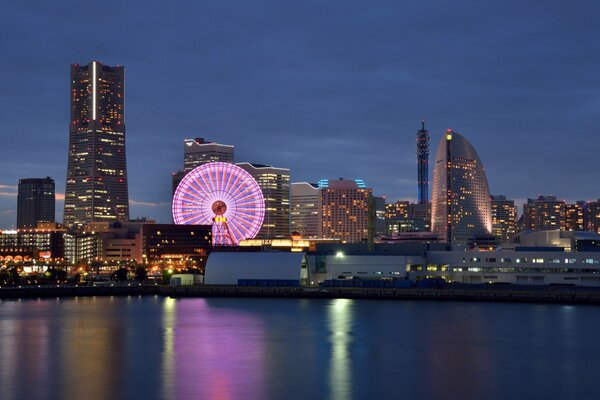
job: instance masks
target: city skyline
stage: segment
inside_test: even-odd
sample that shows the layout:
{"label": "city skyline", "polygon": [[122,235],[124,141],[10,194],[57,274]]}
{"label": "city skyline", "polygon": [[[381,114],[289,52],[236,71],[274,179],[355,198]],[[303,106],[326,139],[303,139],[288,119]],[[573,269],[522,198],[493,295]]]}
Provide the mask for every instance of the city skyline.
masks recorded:
{"label": "city skyline", "polygon": [[[69,113],[68,65],[96,59],[109,65],[126,65],[128,73],[127,114],[131,217],[149,216],[166,223],[170,218],[170,174],[179,167],[181,141],[188,137],[209,137],[217,142],[235,144],[239,161],[276,165],[290,169],[292,183],[338,177],[363,178],[376,195],[384,195],[389,200],[417,198],[414,133],[423,118],[435,143],[448,127],[467,135],[485,163],[491,194],[503,194],[522,205],[526,198],[553,194],[570,202],[600,198],[600,191],[589,183],[600,179],[594,163],[597,140],[588,136],[594,129],[596,96],[586,76],[593,77],[597,62],[594,43],[579,39],[593,34],[589,10],[556,4],[540,9],[532,1],[510,10],[489,5],[473,19],[474,9],[462,2],[446,9],[440,4],[432,13],[426,5],[411,5],[405,10],[387,3],[372,11],[348,4],[338,23],[329,23],[341,11],[315,6],[299,7],[296,18],[261,3],[251,8],[241,3],[235,16],[223,24],[242,24],[228,34],[193,7],[187,14],[198,15],[202,23],[172,8],[139,16],[150,24],[135,32],[118,29],[93,33],[84,41],[68,33],[59,9],[37,6],[33,16],[41,22],[39,31],[27,31],[18,25],[28,16],[28,5],[15,5],[0,17],[3,26],[20,37],[21,46],[0,44],[8,60],[19,59],[20,63],[2,64],[4,94],[0,128],[6,144],[0,166],[0,227],[10,228],[16,221],[16,186],[19,178],[51,176],[56,182],[58,221],[62,219]],[[199,69],[192,79],[167,72],[181,63]],[[117,18],[122,26],[138,13],[125,4]],[[171,32],[166,42],[153,32],[154,21]],[[138,49],[135,44],[144,37],[157,40],[153,48]],[[192,28],[189,46],[170,46]],[[212,6],[213,18],[227,15],[228,7]],[[209,32],[219,35],[219,45],[203,39]],[[99,27],[106,21],[91,15],[90,27]],[[514,17],[528,11],[533,17],[520,23]],[[443,19],[453,20],[455,27],[450,31],[444,27]],[[510,22],[516,28],[505,34],[503,24]],[[40,40],[51,24],[50,40]],[[571,151],[573,141],[587,144]],[[75,12],[90,16],[86,6]],[[452,67],[440,61],[453,57]],[[311,29],[301,27],[306,20],[312,22]],[[268,30],[259,25],[272,21]],[[163,50],[167,57],[155,58]]]}

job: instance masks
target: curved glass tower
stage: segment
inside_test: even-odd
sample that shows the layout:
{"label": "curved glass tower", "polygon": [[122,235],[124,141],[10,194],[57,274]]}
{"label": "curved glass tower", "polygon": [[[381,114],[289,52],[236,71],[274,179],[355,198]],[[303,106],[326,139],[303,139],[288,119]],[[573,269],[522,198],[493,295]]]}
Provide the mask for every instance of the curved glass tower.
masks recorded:
{"label": "curved glass tower", "polygon": [[465,243],[478,238],[488,238],[492,231],[491,206],[488,183],[483,165],[477,153],[471,144],[461,135],[449,129],[440,141],[436,154],[434,168],[432,194],[432,231],[438,234],[446,243]]}

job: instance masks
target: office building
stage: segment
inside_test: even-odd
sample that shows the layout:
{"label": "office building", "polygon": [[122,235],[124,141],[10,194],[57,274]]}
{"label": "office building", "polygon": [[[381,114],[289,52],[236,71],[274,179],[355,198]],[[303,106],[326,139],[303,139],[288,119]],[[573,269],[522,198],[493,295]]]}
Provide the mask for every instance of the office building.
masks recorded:
{"label": "office building", "polygon": [[488,184],[483,164],[474,148],[461,134],[448,130],[440,142],[436,154],[434,169],[432,197],[432,231],[440,236],[445,243],[467,244],[484,238],[488,240],[492,232],[491,205]]}
{"label": "office building", "polygon": [[129,209],[125,135],[124,66],[110,67],[95,60],[86,65],[71,65],[70,120],[67,177],[65,195],[64,224],[80,226],[88,222],[104,221],[109,222],[129,220]]}
{"label": "office building", "polygon": [[55,182],[51,177],[41,178],[20,179],[18,186],[17,209],[17,229],[27,229],[36,228],[39,222],[55,222]]}
{"label": "office building", "polygon": [[235,149],[233,145],[220,144],[215,142],[205,140],[204,138],[196,138],[194,139],[184,139],[183,153],[184,157],[183,170],[179,170],[172,174],[172,193],[174,194],[177,187],[186,174],[193,169],[201,165],[211,162],[221,162],[234,163],[234,151]]}
{"label": "office building", "polygon": [[265,212],[263,225],[256,238],[259,239],[264,239],[289,236],[290,232],[290,170],[285,168],[279,168],[268,165],[245,163],[238,163],[237,165],[249,173],[255,179],[262,191],[265,203]]}
{"label": "office building", "polygon": [[369,203],[371,202],[372,190],[365,185],[363,181],[339,179],[340,180],[329,180],[320,182],[321,190],[321,231],[322,237],[331,238],[336,238],[349,243],[367,241],[369,234]]}
{"label": "office building", "polygon": [[535,199],[527,199],[527,203],[523,206],[522,229],[527,230],[565,230],[566,224],[566,206],[565,201],[559,200],[554,196],[540,196]]}
{"label": "office building", "polygon": [[500,242],[509,242],[517,232],[516,218],[517,212],[514,200],[507,199],[505,195],[491,195],[491,202],[492,224],[492,230],[493,236],[497,238]]}
{"label": "office building", "polygon": [[291,232],[297,232],[306,238],[320,238],[321,199],[320,190],[317,185],[305,182],[291,183],[291,199],[290,208]]}

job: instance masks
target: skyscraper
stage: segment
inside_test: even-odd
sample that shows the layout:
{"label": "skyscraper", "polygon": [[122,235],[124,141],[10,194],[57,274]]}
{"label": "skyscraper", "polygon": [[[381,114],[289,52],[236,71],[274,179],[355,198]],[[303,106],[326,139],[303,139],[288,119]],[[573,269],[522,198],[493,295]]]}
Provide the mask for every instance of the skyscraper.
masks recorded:
{"label": "skyscraper", "polygon": [[124,85],[124,66],[109,67],[97,61],[82,66],[75,64],[71,66],[70,118],[68,160],[64,213],[64,222],[69,225],[81,225],[89,222],[108,221],[125,221],[129,219],[128,182],[127,178],[125,134]]}
{"label": "skyscraper", "polygon": [[498,196],[491,195],[491,202],[492,224],[492,233],[500,242],[509,242],[516,233],[516,218],[517,212],[514,200],[507,199],[505,195],[496,195]]}
{"label": "skyscraper", "polygon": [[362,181],[340,179],[338,180],[325,180],[320,182],[321,190],[321,236],[327,238],[338,238],[346,242],[362,242],[367,240],[369,235],[369,204],[372,193],[371,189],[366,187]]}
{"label": "skyscraper", "polygon": [[235,164],[245,170],[255,179],[262,191],[265,203],[265,212],[263,225],[256,238],[260,239],[264,239],[289,236],[290,232],[290,169],[274,167],[269,165],[245,163]]}
{"label": "skyscraper", "polygon": [[438,234],[442,240],[448,243],[466,243],[479,238],[489,238],[492,231],[491,208],[488,184],[483,164],[473,146],[461,135],[449,129],[441,140],[437,149],[434,168],[432,199],[432,231]]}
{"label": "skyscraper", "polygon": [[45,178],[38,178],[20,179],[18,186],[17,209],[17,229],[27,229],[36,228],[38,222],[55,222],[55,182],[51,177]]}
{"label": "skyscraper", "polygon": [[234,145],[229,145],[221,144],[205,140],[204,138],[196,138],[194,139],[184,139],[184,169],[176,172],[172,174],[172,193],[174,194],[177,187],[186,174],[193,169],[201,165],[211,162],[221,162],[234,163]]}
{"label": "skyscraper", "polygon": [[429,159],[429,131],[425,129],[424,121],[422,121],[421,129],[417,131],[416,148],[418,171],[418,176],[417,180],[418,184],[418,204],[425,204],[429,202],[429,167],[428,163]]}

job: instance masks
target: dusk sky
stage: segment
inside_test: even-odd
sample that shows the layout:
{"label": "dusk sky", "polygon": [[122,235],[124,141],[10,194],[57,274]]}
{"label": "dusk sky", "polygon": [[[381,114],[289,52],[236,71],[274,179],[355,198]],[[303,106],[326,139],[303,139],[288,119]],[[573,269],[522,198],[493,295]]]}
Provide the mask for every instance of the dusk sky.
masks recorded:
{"label": "dusk sky", "polygon": [[[154,2],[108,1],[99,2],[22,0],[0,5],[0,172],[0,227],[8,228],[16,225],[16,186],[19,178],[50,176],[56,180],[57,197],[62,199],[65,185],[69,116],[69,65],[75,63],[85,64],[92,60],[126,67],[126,128],[131,218],[146,216],[170,223],[171,174],[183,165],[183,138],[200,137],[235,146],[236,160],[291,168],[292,181],[316,181],[323,178],[360,178],[389,201],[416,198],[415,132],[424,118],[431,135],[431,163],[443,131],[449,127],[463,134],[475,147],[484,163],[492,194],[504,194],[517,200],[549,193],[569,201],[600,198],[600,137],[598,130],[600,111],[600,3],[589,1],[482,1],[374,1],[186,1]],[[62,221],[63,200],[57,200],[57,220]]]}

